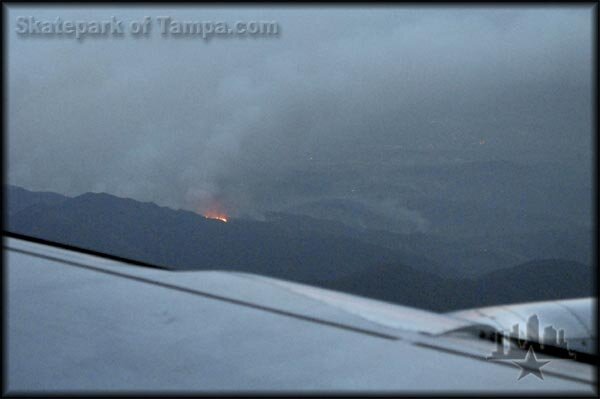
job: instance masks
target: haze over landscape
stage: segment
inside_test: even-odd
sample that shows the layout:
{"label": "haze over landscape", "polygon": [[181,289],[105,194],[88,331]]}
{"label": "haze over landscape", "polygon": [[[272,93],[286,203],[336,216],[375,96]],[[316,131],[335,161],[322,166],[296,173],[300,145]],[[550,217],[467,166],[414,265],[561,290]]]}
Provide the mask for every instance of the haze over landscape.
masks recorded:
{"label": "haze over landscape", "polygon": [[[359,8],[185,8],[88,8],[84,12],[56,6],[36,13],[36,19],[104,19],[116,14],[124,20],[163,15],[190,20],[276,20],[282,30],[278,36],[254,38],[162,38],[156,31],[148,38],[90,38],[80,41],[61,38],[24,38],[15,34],[15,18],[31,12],[12,5],[8,11],[8,187],[8,230],[145,261],[175,269],[223,269],[265,274],[415,306],[444,310],[488,304],[591,295],[593,262],[593,43],[592,11],[589,7]],[[227,218],[227,224],[201,216]]]}

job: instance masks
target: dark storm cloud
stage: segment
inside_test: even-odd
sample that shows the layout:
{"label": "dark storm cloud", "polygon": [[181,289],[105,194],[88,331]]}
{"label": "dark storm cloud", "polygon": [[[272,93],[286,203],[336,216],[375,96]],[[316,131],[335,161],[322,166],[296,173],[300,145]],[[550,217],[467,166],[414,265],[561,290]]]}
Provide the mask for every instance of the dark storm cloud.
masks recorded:
{"label": "dark storm cloud", "polygon": [[[481,153],[485,157],[524,160],[589,159],[591,143],[591,8],[418,9],[385,7],[368,10],[349,8],[307,10],[295,7],[278,9],[167,9],[85,8],[83,12],[54,7],[43,10],[10,7],[8,16],[9,146],[9,179],[12,184],[73,194],[97,190],[194,210],[217,198],[236,213],[252,214],[290,204],[294,199],[342,194],[337,183],[345,172],[361,174],[377,173],[372,164],[382,161],[380,147],[459,154]],[[189,20],[276,20],[282,34],[271,38],[162,39],[155,30],[151,38],[87,39],[81,42],[64,38],[23,38],[14,34],[16,16],[33,14],[38,18],[100,19],[115,15],[125,20],[166,15]],[[385,193],[369,193],[374,197],[385,199]]]}

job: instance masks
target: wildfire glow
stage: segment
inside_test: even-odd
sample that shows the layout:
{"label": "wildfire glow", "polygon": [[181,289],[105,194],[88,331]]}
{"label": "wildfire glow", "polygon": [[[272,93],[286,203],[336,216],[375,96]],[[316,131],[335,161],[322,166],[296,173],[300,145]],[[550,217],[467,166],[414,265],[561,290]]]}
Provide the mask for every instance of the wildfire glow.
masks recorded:
{"label": "wildfire glow", "polygon": [[218,220],[223,222],[226,223],[228,222],[228,217],[225,215],[220,213],[208,212],[204,214],[204,216],[205,218]]}

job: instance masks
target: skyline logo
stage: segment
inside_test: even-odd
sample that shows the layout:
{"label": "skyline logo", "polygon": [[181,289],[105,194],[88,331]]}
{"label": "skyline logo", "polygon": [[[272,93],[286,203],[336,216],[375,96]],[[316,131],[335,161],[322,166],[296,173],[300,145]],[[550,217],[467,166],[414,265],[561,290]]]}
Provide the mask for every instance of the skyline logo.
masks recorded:
{"label": "skyline logo", "polygon": [[569,350],[568,343],[565,337],[565,333],[564,329],[557,329],[550,325],[546,326],[543,331],[543,336],[540,337],[540,332],[539,319],[537,314],[533,314],[527,319],[526,330],[524,337],[521,333],[519,324],[514,324],[511,331],[498,332],[495,336],[496,348],[486,359],[493,361],[509,361],[518,366],[521,370],[517,380],[520,380],[530,374],[534,375],[540,379],[544,380],[542,368],[552,360],[539,360],[541,359],[564,358],[574,359],[577,355]]}

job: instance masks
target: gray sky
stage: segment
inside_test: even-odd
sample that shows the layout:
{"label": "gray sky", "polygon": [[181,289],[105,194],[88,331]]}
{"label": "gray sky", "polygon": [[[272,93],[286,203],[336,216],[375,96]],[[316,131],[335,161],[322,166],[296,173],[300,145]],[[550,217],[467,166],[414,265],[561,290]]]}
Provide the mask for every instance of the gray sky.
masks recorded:
{"label": "gray sky", "polygon": [[[318,8],[286,7],[277,9],[251,8],[83,8],[79,11],[57,7],[41,8],[11,6],[8,12],[8,129],[9,182],[32,189],[49,190],[73,195],[89,191],[99,191],[193,210],[215,197],[242,213],[267,209],[285,200],[289,177],[306,174],[306,191],[315,172],[325,184],[349,164],[370,165],[370,161],[387,161],[376,148],[399,148],[417,154],[432,154],[427,161],[448,153],[455,157],[522,161],[577,160],[588,166],[591,156],[592,9],[588,7],[438,8]],[[163,38],[155,30],[149,38],[88,38],[81,42],[68,38],[22,38],[15,33],[15,17],[32,15],[39,19],[104,19],[113,15],[125,21],[165,15],[188,20],[222,20],[226,21],[277,20],[282,33],[276,38],[214,38],[207,42],[195,37],[183,39]]]}

